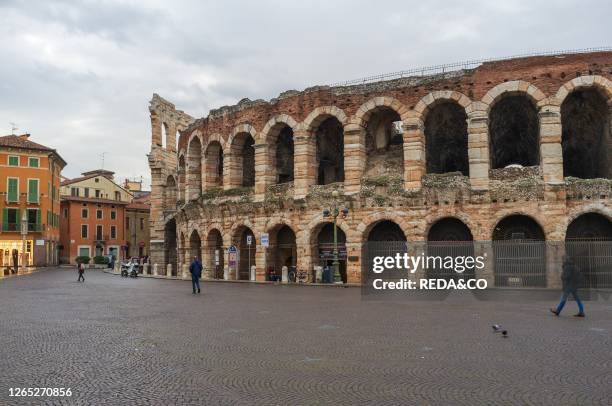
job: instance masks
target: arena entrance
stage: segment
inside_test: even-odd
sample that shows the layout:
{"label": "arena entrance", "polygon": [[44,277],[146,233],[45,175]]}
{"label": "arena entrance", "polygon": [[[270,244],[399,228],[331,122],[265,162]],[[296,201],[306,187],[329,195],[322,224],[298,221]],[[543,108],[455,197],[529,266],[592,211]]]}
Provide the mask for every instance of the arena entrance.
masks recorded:
{"label": "arena entrance", "polygon": [[[176,275],[177,265],[177,240],[176,223],[175,219],[171,219],[166,223],[164,231],[165,259],[165,264],[172,264],[172,271],[173,275]],[[159,271],[164,275],[167,270],[163,269]]]}
{"label": "arena entrance", "polygon": [[468,227],[460,220],[456,218],[448,217],[439,220],[432,225],[428,233],[427,240],[427,253],[428,257],[439,257],[443,259],[451,257],[455,266],[453,269],[446,269],[440,261],[434,261],[433,267],[427,269],[426,273],[428,278],[437,278],[459,280],[475,279],[475,267],[465,268],[461,265],[458,265],[457,259],[461,257],[466,258],[474,258],[474,246],[472,233]]}
{"label": "arena entrance", "polygon": [[223,279],[224,259],[225,251],[223,247],[223,241],[221,233],[218,229],[213,229],[209,231],[206,242],[206,248],[207,258],[206,267],[212,275],[213,279]]}
{"label": "arena entrance", "polygon": [[493,251],[495,259],[494,264],[495,286],[500,287],[546,287],[546,252],[544,232],[538,223],[528,216],[520,215],[511,215],[501,220],[496,226],[493,232]]}
{"label": "arena entrance", "polygon": [[[331,270],[331,276],[333,282],[333,263],[334,257],[333,253],[334,249],[334,227],[333,223],[325,223],[317,234],[316,252],[313,256],[315,265],[318,257],[318,264],[325,269],[325,267],[329,266]],[[337,244],[339,264],[339,270],[343,283],[347,283],[347,260],[346,237],[344,231],[339,227],[337,227]]]}
{"label": "arena entrance", "polygon": [[569,225],[566,234],[566,255],[573,259],[576,265],[584,277],[584,287],[596,289],[601,288],[612,288],[612,221],[600,214],[596,213],[586,213],[573,220]]}
{"label": "arena entrance", "polygon": [[250,267],[256,264],[256,242],[255,235],[249,227],[244,226],[240,228],[235,236],[235,242],[238,248],[237,263],[236,267],[238,271],[237,278],[239,280],[250,280]]}
{"label": "arena entrance", "polygon": [[[384,220],[371,225],[363,244],[362,253],[362,272],[366,277],[370,275],[373,258],[381,256],[386,257],[395,257],[398,253],[402,255],[408,250],[407,239],[402,229],[397,223],[388,220]],[[385,280],[406,278],[406,274],[404,269],[387,268],[384,274]]]}
{"label": "arena entrance", "polygon": [[296,269],[297,259],[297,254],[296,237],[294,232],[288,225],[279,225],[270,232],[270,245],[268,249],[268,260],[267,279],[275,279],[281,276],[283,266],[287,267],[289,271]]}

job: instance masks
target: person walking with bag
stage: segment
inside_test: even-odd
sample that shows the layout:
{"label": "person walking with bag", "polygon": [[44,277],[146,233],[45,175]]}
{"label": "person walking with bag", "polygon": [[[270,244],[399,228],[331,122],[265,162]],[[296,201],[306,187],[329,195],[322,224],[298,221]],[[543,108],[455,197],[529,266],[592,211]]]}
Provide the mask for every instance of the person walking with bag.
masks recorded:
{"label": "person walking with bag", "polygon": [[199,278],[201,277],[201,273],[203,268],[201,264],[196,256],[194,256],[191,264],[189,268],[192,278],[192,282],[193,294],[196,294],[196,288],[197,286],[197,291],[198,295],[201,291],[200,289]]}
{"label": "person walking with bag", "polygon": [[580,312],[574,316],[577,317],[585,317],[584,307],[577,293],[577,291],[582,282],[582,276],[579,270],[575,265],[572,259],[566,256],[563,266],[562,278],[563,288],[563,294],[561,300],[556,309],[550,309],[551,312],[557,316],[559,316],[570,294],[572,295],[577,304]]}
{"label": "person walking with bag", "polygon": [[82,279],[83,283],[85,281],[84,274],[85,267],[83,262],[79,262],[81,263],[78,263],[78,275],[79,273],[78,281],[79,283]]}

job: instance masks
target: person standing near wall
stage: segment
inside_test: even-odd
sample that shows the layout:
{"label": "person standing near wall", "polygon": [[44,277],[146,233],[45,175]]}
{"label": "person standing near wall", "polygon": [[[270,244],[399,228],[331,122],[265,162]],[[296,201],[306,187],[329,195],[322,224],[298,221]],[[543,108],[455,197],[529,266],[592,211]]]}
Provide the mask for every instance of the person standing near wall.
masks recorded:
{"label": "person standing near wall", "polygon": [[198,295],[201,291],[200,289],[199,278],[201,277],[201,273],[203,268],[197,257],[198,256],[194,256],[191,264],[189,268],[192,278],[192,282],[193,294],[196,294],[196,288],[197,286],[197,291]]}
{"label": "person standing near wall", "polygon": [[563,267],[562,277],[563,289],[563,294],[561,300],[556,309],[550,309],[551,312],[557,316],[559,316],[570,294],[574,297],[579,309],[579,313],[574,316],[577,317],[585,317],[584,307],[578,295],[577,291],[582,281],[582,276],[579,270],[576,266],[571,258],[565,256]]}

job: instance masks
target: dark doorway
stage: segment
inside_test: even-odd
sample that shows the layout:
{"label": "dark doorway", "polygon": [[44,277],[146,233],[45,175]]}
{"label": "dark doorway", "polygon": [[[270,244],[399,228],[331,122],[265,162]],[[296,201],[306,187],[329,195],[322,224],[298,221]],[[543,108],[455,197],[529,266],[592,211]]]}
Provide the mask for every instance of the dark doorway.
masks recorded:
{"label": "dark doorway", "polygon": [[425,122],[426,150],[427,173],[437,173],[460,172],[465,176],[469,176],[468,146],[467,121],[467,117],[464,109],[458,103],[447,101],[438,104],[432,107],[427,114]]}
{"label": "dark doorway", "polygon": [[333,116],[323,121],[316,130],[316,156],[318,179],[317,184],[322,185],[344,181],[344,140],[343,127],[339,120]]}

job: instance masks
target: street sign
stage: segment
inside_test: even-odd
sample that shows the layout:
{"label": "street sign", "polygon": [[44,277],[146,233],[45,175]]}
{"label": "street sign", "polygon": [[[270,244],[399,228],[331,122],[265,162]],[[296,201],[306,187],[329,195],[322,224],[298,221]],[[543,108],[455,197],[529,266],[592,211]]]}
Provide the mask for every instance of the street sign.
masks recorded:
{"label": "street sign", "polygon": [[247,235],[246,240],[246,242],[248,246],[252,245],[252,240],[253,236],[251,235]]}
{"label": "street sign", "polygon": [[261,245],[264,247],[269,247],[269,234],[267,233],[262,233],[261,236]]}
{"label": "street sign", "polygon": [[228,249],[228,253],[235,253],[233,254],[237,253],[237,247],[233,245],[231,245]]}
{"label": "street sign", "polygon": [[228,248],[228,257],[229,267],[235,268],[237,261],[237,250],[236,246],[233,245]]}

